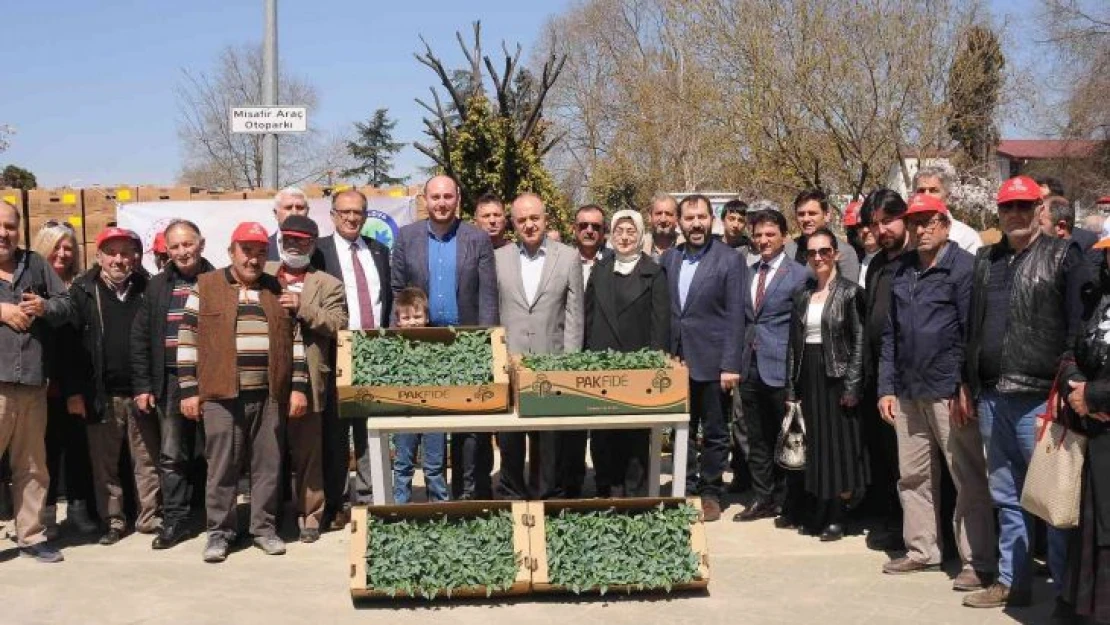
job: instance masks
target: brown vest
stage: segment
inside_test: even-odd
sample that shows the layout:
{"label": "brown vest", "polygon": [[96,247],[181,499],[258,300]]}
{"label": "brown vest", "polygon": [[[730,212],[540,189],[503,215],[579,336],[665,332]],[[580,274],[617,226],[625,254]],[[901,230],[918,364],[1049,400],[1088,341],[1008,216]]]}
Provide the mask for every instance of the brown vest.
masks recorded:
{"label": "brown vest", "polygon": [[[236,333],[239,285],[229,279],[228,268],[203,274],[198,279],[197,286],[200,303],[197,328],[197,378],[201,401],[233,399],[238,396]],[[260,301],[267,320],[269,340],[269,397],[286,404],[291,393],[294,325],[290,316],[277,302],[282,288],[274,277],[265,274],[259,279]]]}

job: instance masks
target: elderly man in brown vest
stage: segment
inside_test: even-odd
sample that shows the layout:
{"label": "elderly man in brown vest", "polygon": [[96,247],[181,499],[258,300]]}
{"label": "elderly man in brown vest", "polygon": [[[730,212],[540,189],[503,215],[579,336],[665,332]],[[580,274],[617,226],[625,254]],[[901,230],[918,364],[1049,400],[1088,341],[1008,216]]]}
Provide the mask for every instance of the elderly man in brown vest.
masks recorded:
{"label": "elderly man in brown vest", "polygon": [[268,244],[268,234],[260,224],[245,221],[234,230],[229,251],[231,266],[201,276],[186,301],[179,331],[178,357],[181,410],[185,418],[204,419],[207,467],[206,504],[208,540],[204,553],[205,562],[224,562],[238,527],[235,511],[237,484],[241,466],[249,466],[251,493],[250,531],[257,546],[269,555],[284,555],[286,545],[277,535],[276,518],[280,501],[280,475],[283,414],[294,420],[307,414],[309,383],[304,346],[292,317],[282,303],[282,287],[277,278],[263,273]]}

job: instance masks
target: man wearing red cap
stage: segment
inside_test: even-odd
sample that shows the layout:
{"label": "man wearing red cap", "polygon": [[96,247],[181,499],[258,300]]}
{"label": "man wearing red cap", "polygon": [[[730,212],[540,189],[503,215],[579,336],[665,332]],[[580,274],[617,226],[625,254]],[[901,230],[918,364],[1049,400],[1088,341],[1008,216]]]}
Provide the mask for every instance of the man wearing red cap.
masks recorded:
{"label": "man wearing red cap", "polygon": [[208,539],[203,558],[207,562],[223,562],[237,533],[236,490],[241,467],[249,467],[251,490],[249,531],[254,537],[254,544],[269,555],[285,554],[285,544],[277,535],[276,518],[280,501],[280,477],[283,413],[294,419],[306,415],[309,381],[303,343],[291,315],[282,304],[282,286],[276,278],[263,273],[268,244],[268,233],[259,223],[245,222],[235,228],[229,249],[230,267],[200,275],[185,304],[180,326],[177,351],[182,414],[189,419],[203,419],[205,431],[205,454],[208,464],[206,503]]}
{"label": "man wearing red cap", "polygon": [[[1020,506],[1020,496],[1034,445],[1036,417],[1045,411],[1045,402],[1057,374],[1059,358],[1080,326],[1082,315],[1081,290],[1088,281],[1088,268],[1077,246],[1068,241],[1044,236],[1038,222],[1044,207],[1039,186],[1031,177],[1019,176],[1003,182],[997,198],[1000,227],[1005,235],[999,243],[983,248],[976,256],[965,379],[970,397],[977,401],[978,421],[987,452],[991,496],[999,516],[999,575],[996,584],[964,599],[968,607],[994,607],[1028,605],[1031,599],[1032,570],[1029,551],[1033,522]],[[1063,531],[1048,528],[1048,561],[1057,590],[1063,580],[1067,540]],[[964,410],[973,409],[969,401]]]}
{"label": "man wearing red cap", "polygon": [[945,203],[935,196],[919,194],[912,197],[904,217],[909,232],[911,249],[901,256],[894,267],[890,295],[889,321],[882,337],[878,385],[880,416],[894,426],[898,443],[899,470],[898,493],[903,506],[906,555],[883,566],[884,573],[901,574],[940,569],[942,553],[937,523],[939,508],[939,475],[935,474],[933,457],[941,454],[949,468],[958,492],[954,519],[962,569],[953,583],[956,591],[978,590],[988,583],[995,570],[993,516],[990,505],[982,440],[976,424],[961,411],[958,399],[971,295],[973,256],[948,239],[950,216]]}
{"label": "man wearing red cap", "polygon": [[152,245],[151,252],[154,258],[155,265],[158,271],[161,271],[165,265],[169,260],[169,255],[167,247],[165,232],[160,230],[156,235]]}
{"label": "man wearing red cap", "polygon": [[72,374],[62,377],[69,412],[86,419],[98,511],[107,528],[99,541],[102,546],[116,544],[127,531],[127,512],[124,508],[124,492],[119,469],[122,446],[126,439],[132,462],[139,509],[134,528],[141,533],[156,533],[162,525],[159,479],[156,462],[160,447],[159,421],[153,412],[138,409],[134,397],[130,343],[131,327],[137,315],[147,283],[146,273],[137,270],[136,255],[140,248],[134,232],[111,226],[97,235],[97,264],[73,283],[69,292],[81,348],[68,363]]}

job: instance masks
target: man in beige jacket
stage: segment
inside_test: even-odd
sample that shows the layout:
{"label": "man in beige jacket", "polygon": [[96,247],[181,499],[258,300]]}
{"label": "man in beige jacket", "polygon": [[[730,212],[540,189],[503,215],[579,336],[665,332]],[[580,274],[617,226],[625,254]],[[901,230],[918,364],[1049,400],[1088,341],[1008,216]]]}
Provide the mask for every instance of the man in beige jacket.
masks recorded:
{"label": "man in beige jacket", "polygon": [[277,277],[284,289],[279,301],[297,320],[305,347],[310,379],[309,411],[303,418],[287,420],[286,441],[295,480],[293,490],[298,509],[301,542],[312,543],[318,539],[325,504],[323,477],[322,415],[330,388],[336,383],[330,364],[338,331],[348,326],[348,316],[344,286],[338,279],[310,265],[318,234],[317,224],[305,215],[287,216],[280,226],[280,261],[269,261],[264,270]]}

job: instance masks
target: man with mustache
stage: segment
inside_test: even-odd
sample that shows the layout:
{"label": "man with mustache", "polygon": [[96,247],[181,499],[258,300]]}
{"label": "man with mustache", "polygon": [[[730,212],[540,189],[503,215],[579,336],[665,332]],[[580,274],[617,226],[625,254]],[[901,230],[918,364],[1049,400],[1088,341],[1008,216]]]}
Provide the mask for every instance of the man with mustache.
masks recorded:
{"label": "man with mustache", "polygon": [[650,234],[645,238],[643,251],[658,262],[664,252],[683,242],[682,237],[677,228],[677,202],[673,197],[666,193],[659,192],[652,199],[649,213],[650,227]]}

